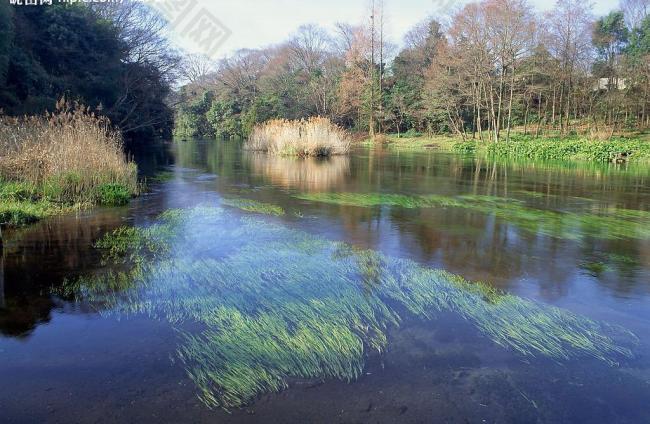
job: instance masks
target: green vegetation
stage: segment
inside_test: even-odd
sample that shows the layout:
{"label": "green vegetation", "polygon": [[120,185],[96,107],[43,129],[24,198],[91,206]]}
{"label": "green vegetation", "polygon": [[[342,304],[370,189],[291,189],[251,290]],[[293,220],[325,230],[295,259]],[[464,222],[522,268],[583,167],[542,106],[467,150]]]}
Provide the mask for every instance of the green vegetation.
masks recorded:
{"label": "green vegetation", "polygon": [[174,179],[175,175],[173,171],[162,171],[158,172],[154,175],[150,177],[147,177],[146,181],[150,183],[162,183],[170,181]]}
{"label": "green vegetation", "polygon": [[[496,157],[513,158],[525,158],[547,160],[586,160],[602,162],[631,161],[650,161],[650,142],[640,139],[615,138],[605,141],[593,141],[576,137],[568,138],[554,138],[536,139],[532,137],[519,136],[511,138],[511,142],[489,143],[486,148],[487,153]],[[464,147],[467,143],[459,145]]]}
{"label": "green vegetation", "polygon": [[538,138],[533,136],[513,133],[508,142],[482,142],[478,140],[461,141],[459,137],[437,136],[427,136],[411,138],[391,135],[365,140],[362,144],[372,146],[380,144],[392,148],[404,150],[434,150],[449,151],[465,154],[487,154],[493,158],[516,159],[551,160],[566,160],[604,162],[645,162],[650,161],[650,142],[644,137],[629,138],[617,137],[607,140],[592,140],[575,136],[565,137],[542,137]]}
{"label": "green vegetation", "polygon": [[35,117],[17,119],[0,116],[0,223],[14,226],[28,224],[44,217],[64,210],[93,204],[116,205],[126,204],[139,190],[137,179],[137,169],[134,163],[127,161],[122,150],[122,142],[119,134],[109,129],[107,121],[88,113],[84,107],[77,105],[74,109],[62,102],[58,113],[39,118]]}
{"label": "green vegetation", "polygon": [[610,269],[608,265],[602,262],[585,262],[580,264],[580,268],[590,275],[594,277],[599,277],[603,274]]}
{"label": "green vegetation", "polygon": [[[451,312],[459,315],[493,342],[526,356],[541,356],[561,360],[593,358],[612,364],[631,355],[636,339],[631,333],[560,309],[514,296],[442,271],[422,267],[414,262],[322,239],[263,220],[232,216],[220,208],[199,207],[191,209],[167,211],[150,227],[119,229],[103,238],[98,245],[105,250],[107,263],[114,262],[118,269],[67,282],[59,294],[90,302],[101,314],[123,316],[142,314],[169,322],[179,329],[178,358],[197,387],[201,398],[208,406],[228,409],[243,406],[262,393],[278,391],[286,387],[291,378],[333,378],[350,381],[362,374],[366,354],[384,351],[388,344],[387,330],[407,318],[434,319],[439,312]],[[125,270],[124,263],[133,265]]]}
{"label": "green vegetation", "polygon": [[523,229],[535,234],[543,234],[554,237],[579,240],[588,237],[607,239],[650,239],[650,212],[617,208],[598,209],[594,206],[589,212],[581,213],[576,212],[544,210],[526,206],[525,202],[517,199],[475,195],[448,196],[434,195],[415,195],[411,196],[396,194],[368,193],[308,193],[295,196],[299,199],[348,206],[362,207],[393,206],[407,208],[452,207],[487,214],[492,214]]}
{"label": "green vegetation", "polygon": [[362,143],[362,145],[369,146],[377,146],[379,145],[399,150],[429,150],[454,151],[454,147],[458,144],[458,138],[443,135],[431,136],[425,136],[405,133],[399,135],[391,134],[382,135],[366,139]]}
{"label": "green vegetation", "polygon": [[254,200],[248,199],[222,199],[221,204],[241,209],[245,211],[265,214],[279,216],[284,215],[285,213],[284,209],[280,206],[268,203],[260,202]]}
{"label": "green vegetation", "polygon": [[97,198],[98,203],[103,205],[114,206],[124,205],[128,203],[133,194],[127,187],[119,184],[110,183],[100,185],[97,190],[98,191]]}
{"label": "green vegetation", "polygon": [[146,138],[171,135],[173,113],[165,100],[171,92],[173,65],[179,60],[163,37],[164,26],[160,24],[156,15],[144,4],[114,4],[109,7],[95,4],[54,2],[51,6],[31,8],[15,7],[4,1],[0,5],[0,110],[12,116],[35,115],[54,110],[57,101],[63,94],[90,106],[95,112],[107,117],[127,136],[139,140]]}

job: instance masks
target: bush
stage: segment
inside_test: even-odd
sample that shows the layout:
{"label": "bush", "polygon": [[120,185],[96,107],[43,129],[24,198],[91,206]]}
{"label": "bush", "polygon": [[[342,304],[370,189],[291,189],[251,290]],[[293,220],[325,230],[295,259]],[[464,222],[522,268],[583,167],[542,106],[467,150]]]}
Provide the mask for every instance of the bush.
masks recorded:
{"label": "bush", "polygon": [[415,138],[423,136],[421,135],[423,134],[419,132],[413,128],[412,128],[404,132],[399,135],[399,138]]}
{"label": "bush", "polygon": [[0,115],[0,223],[15,226],[28,224],[42,218],[67,209],[90,204],[121,205],[127,203],[130,198],[138,193],[137,170],[135,164],[127,159],[122,151],[122,143],[120,134],[110,129],[108,121],[93,115],[86,109],[77,105],[73,108],[61,101],[58,112],[40,117],[10,118]]}

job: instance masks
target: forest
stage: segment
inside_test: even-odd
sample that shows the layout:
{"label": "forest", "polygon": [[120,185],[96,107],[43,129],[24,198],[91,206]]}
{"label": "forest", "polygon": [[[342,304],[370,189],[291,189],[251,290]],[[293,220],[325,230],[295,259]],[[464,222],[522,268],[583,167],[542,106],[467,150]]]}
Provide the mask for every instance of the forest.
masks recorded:
{"label": "forest", "polygon": [[650,21],[644,0],[624,0],[619,9],[597,18],[588,3],[576,0],[558,1],[551,11],[541,14],[526,0],[487,0],[467,4],[448,18],[426,18],[406,34],[400,49],[386,34],[387,17],[383,1],[371,1],[367,20],[356,25],[341,23],[332,31],[313,24],[303,25],[285,42],[264,48],[241,50],[215,64],[194,55],[185,62],[184,74],[189,82],[180,89],[175,131],[176,135],[188,137],[232,137],[247,136],[255,124],[273,118],[299,119],[317,115],[326,117],[346,128],[369,133],[450,133],[460,137],[494,141],[509,138],[513,128],[530,135],[551,134],[558,136],[587,133],[600,139],[631,130],[643,130],[650,125],[648,109],[650,82]]}
{"label": "forest", "polygon": [[155,137],[170,137],[173,124],[173,111],[168,102],[172,85],[176,78],[179,53],[174,50],[164,35],[165,21],[141,2],[125,2],[118,5],[106,3],[78,4],[55,3],[46,7],[16,7],[3,0],[0,4],[0,110],[9,115],[35,115],[54,110],[56,102],[63,97],[82,103],[108,118],[128,139],[151,139]]}

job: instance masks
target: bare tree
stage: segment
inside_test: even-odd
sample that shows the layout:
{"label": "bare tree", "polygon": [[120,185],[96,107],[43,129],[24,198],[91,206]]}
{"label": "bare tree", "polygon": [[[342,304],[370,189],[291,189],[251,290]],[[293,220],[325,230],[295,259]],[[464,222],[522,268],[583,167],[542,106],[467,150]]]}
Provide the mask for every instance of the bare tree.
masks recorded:
{"label": "bare tree", "polygon": [[620,0],[620,9],[624,12],[626,23],[629,29],[637,28],[650,12],[650,0]]}
{"label": "bare tree", "polygon": [[558,62],[559,66],[556,75],[557,87],[556,94],[553,98],[553,118],[555,121],[556,111],[560,119],[560,127],[563,134],[567,131],[570,123],[571,110],[577,103],[577,81],[589,71],[592,55],[592,48],[591,39],[593,18],[590,6],[579,0],[557,1],[555,8],[545,16],[545,33],[544,37],[549,51]]}
{"label": "bare tree", "polygon": [[210,82],[210,76],[216,71],[215,63],[207,56],[200,54],[188,54],[183,59],[181,66],[180,73],[187,82],[191,84],[198,85],[205,88]]}

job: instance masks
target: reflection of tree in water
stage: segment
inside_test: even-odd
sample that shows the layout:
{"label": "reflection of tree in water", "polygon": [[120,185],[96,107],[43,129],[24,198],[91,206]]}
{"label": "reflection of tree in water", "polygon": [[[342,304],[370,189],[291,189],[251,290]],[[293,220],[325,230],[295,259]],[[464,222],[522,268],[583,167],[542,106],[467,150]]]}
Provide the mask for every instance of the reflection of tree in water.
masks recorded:
{"label": "reflection of tree in water", "polygon": [[120,209],[84,213],[80,216],[74,215],[60,216],[37,223],[29,227],[5,233],[5,244],[0,261],[0,333],[11,337],[27,337],[41,323],[49,322],[51,318],[51,311],[58,306],[50,294],[50,290],[62,284],[65,279],[87,273],[99,264],[102,255],[93,247],[94,242],[106,231],[116,228],[123,223]]}

